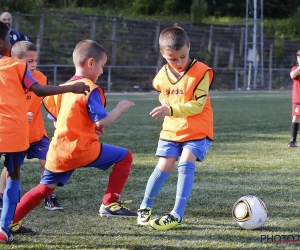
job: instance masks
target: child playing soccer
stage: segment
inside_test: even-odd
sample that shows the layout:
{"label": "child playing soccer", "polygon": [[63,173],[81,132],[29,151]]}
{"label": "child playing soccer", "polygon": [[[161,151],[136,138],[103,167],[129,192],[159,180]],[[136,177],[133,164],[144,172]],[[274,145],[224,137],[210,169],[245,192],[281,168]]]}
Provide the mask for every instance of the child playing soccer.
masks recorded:
{"label": "child playing soccer", "polygon": [[24,218],[28,213],[41,203],[44,198],[49,196],[57,186],[64,186],[72,175],[75,169],[82,167],[94,167],[103,170],[107,170],[113,165],[109,178],[107,188],[102,199],[102,203],[99,210],[100,216],[117,217],[136,217],[137,213],[125,207],[125,202],[119,200],[127,179],[129,175],[132,163],[132,155],[130,151],[124,148],[99,142],[98,132],[102,133],[104,127],[110,124],[124,112],[134,105],[133,101],[121,100],[114,109],[109,112],[105,110],[106,102],[103,89],[95,84],[99,76],[103,74],[103,68],[107,60],[106,53],[102,46],[95,42],[90,40],[83,40],[77,44],[73,52],[73,60],[76,70],[75,75],[67,82],[63,85],[70,86],[75,84],[79,81],[85,82],[90,88],[91,92],[86,95],[63,94],[44,98],[43,103],[50,115],[56,119],[56,129],[50,144],[47,157],[44,174],[39,184],[24,195],[17,207],[14,219],[15,223]]}
{"label": "child playing soccer", "polygon": [[[206,65],[189,56],[190,44],[187,34],[182,28],[176,26],[165,29],[161,33],[159,39],[160,50],[167,63],[161,69],[153,80],[153,85],[155,89],[161,93],[159,98],[162,105],[155,108],[149,114],[156,119],[164,118],[163,126],[158,143],[156,154],[159,158],[158,163],[148,180],[143,200],[138,211],[137,223],[140,225],[149,225],[156,230],[167,230],[176,228],[181,225],[186,205],[190,196],[194,180],[195,162],[200,161],[204,159],[213,139],[213,113],[210,101],[209,93],[209,89],[212,83],[214,74],[213,70]],[[154,201],[166,180],[169,178],[175,163],[179,157],[177,191],[175,200],[175,204],[171,212],[157,219],[151,219],[152,209]]]}
{"label": "child playing soccer", "polygon": [[293,66],[290,72],[290,76],[293,81],[292,94],[292,113],[291,134],[291,138],[289,143],[288,144],[289,147],[297,147],[298,145],[297,141],[297,137],[300,119],[300,75],[299,77],[300,71],[300,50],[298,51],[297,52],[297,66]]}
{"label": "child playing soccer", "polygon": [[75,85],[57,86],[45,86],[41,85],[33,78],[28,70],[25,62],[19,59],[8,56],[11,48],[9,33],[9,29],[6,24],[0,21],[0,111],[0,158],[2,154],[5,158],[4,165],[8,171],[7,176],[6,187],[4,191],[3,202],[3,207],[1,217],[0,242],[5,243],[11,242],[13,239],[11,231],[11,223],[13,220],[16,206],[20,199],[21,188],[20,185],[20,168],[23,163],[26,152],[29,146],[29,131],[27,115],[26,91],[33,91],[36,95],[43,96],[71,92],[85,94],[89,90],[89,86],[81,82]]}
{"label": "child playing soccer", "polygon": [[[31,92],[27,92],[27,103],[29,118],[29,140],[30,146],[27,150],[26,155],[27,159],[31,159],[35,158],[39,159],[42,171],[41,176],[43,173],[47,152],[49,147],[49,141],[46,130],[44,125],[44,121],[41,109],[41,105],[42,97],[38,97],[38,96]],[[40,71],[36,70],[38,58],[37,48],[29,41],[20,41],[13,46],[11,50],[11,56],[22,60],[26,62],[28,67],[29,71],[32,75],[39,83],[43,85],[47,85],[47,77]],[[58,202],[55,191],[51,196],[45,199],[45,208],[49,210],[61,210],[63,209],[62,205]],[[1,175],[0,182],[0,210],[2,210],[2,200],[4,189],[5,189],[7,168],[3,168]],[[13,226],[13,232],[16,233]]]}

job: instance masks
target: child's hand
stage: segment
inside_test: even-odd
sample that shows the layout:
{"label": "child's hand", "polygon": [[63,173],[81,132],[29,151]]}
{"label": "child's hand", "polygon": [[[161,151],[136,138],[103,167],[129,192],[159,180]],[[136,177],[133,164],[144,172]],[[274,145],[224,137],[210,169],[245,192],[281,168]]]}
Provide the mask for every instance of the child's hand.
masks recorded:
{"label": "child's hand", "polygon": [[135,103],[131,101],[123,100],[118,103],[117,108],[121,109],[121,111],[122,113],[126,111],[131,107],[135,105]]}
{"label": "child's hand", "polygon": [[86,92],[90,92],[90,88],[87,84],[86,86],[83,82],[78,82],[76,83],[70,86],[72,86],[72,92],[74,93],[78,93],[78,94],[82,93],[86,95]]}
{"label": "child's hand", "polygon": [[95,132],[97,135],[102,134],[104,133],[104,129],[96,126],[95,128]]}
{"label": "child's hand", "polygon": [[32,121],[33,119],[33,113],[32,112],[28,112],[27,114],[28,120],[29,125]]}
{"label": "child's hand", "polygon": [[169,111],[168,106],[164,105],[162,106],[160,106],[153,109],[150,113],[151,116],[156,119],[162,118],[169,115]]}

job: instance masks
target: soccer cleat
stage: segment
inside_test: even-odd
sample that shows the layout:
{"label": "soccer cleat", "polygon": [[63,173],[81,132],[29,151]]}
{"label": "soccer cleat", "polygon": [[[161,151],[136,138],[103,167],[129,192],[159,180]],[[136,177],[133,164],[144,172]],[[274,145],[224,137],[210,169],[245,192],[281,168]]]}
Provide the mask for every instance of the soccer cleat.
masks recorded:
{"label": "soccer cleat", "polygon": [[137,217],[137,212],[131,210],[125,207],[125,204],[133,202],[130,200],[126,201],[115,201],[108,205],[104,205],[103,202],[101,206],[100,205],[99,213],[101,217],[118,217],[122,218],[131,217]]}
{"label": "soccer cleat", "polygon": [[0,243],[12,243],[13,239],[13,236],[11,232],[9,233],[7,233],[5,229],[1,227],[0,232]]}
{"label": "soccer cleat", "polygon": [[151,217],[151,209],[147,208],[143,209],[138,209],[137,212],[138,215],[137,220],[137,224],[140,225],[149,225],[149,224]]}
{"label": "soccer cleat", "polygon": [[173,215],[169,214],[165,215],[160,218],[154,219],[150,221],[150,226],[155,229],[158,230],[168,230],[175,229],[181,225],[181,221],[180,223]]}
{"label": "soccer cleat", "polygon": [[298,143],[296,141],[292,141],[292,140],[288,143],[288,147],[298,147]]}
{"label": "soccer cleat", "polygon": [[17,222],[11,225],[12,233],[13,234],[35,234],[35,233],[31,228],[23,226],[22,223],[22,221],[18,221],[20,222]]}
{"label": "soccer cleat", "polygon": [[49,197],[45,199],[45,209],[52,210],[50,211],[59,210],[63,210],[63,207],[59,202],[57,198],[58,197]]}

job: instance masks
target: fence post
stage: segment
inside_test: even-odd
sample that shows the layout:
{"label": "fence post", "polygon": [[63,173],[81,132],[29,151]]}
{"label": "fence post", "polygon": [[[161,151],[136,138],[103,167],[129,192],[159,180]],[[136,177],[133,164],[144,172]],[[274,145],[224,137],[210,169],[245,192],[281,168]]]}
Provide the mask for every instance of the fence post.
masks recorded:
{"label": "fence post", "polygon": [[91,20],[91,27],[90,38],[91,40],[95,40],[96,36],[96,27],[97,17],[93,16],[95,17],[93,17],[89,20]]}
{"label": "fence post", "polygon": [[238,89],[238,69],[235,69],[235,91],[239,90]]}
{"label": "fence post", "polygon": [[272,72],[273,56],[273,44],[270,44],[269,60],[269,90],[272,90]]}
{"label": "fence post", "polygon": [[234,49],[235,45],[233,42],[231,45],[229,59],[228,68],[231,69],[233,68],[234,56]]}
{"label": "fence post", "polygon": [[108,66],[108,73],[107,88],[107,93],[110,94],[111,79],[111,67]]}
{"label": "fence post", "polygon": [[160,22],[157,22],[155,35],[154,42],[154,50],[156,53],[159,49],[158,47],[159,43],[158,40],[159,42],[160,28]]}
{"label": "fence post", "polygon": [[213,26],[212,25],[210,26],[209,37],[208,48],[208,52],[211,53],[212,42],[213,36]]}
{"label": "fence post", "polygon": [[213,68],[217,68],[218,66],[218,58],[219,48],[219,44],[217,43],[215,47],[214,57]]}
{"label": "fence post", "polygon": [[117,34],[117,20],[115,17],[113,20],[112,30],[112,34],[111,38],[112,42],[112,49],[111,64],[114,65],[116,64],[117,47],[116,32]]}
{"label": "fence post", "polygon": [[13,24],[14,29],[19,30],[19,26],[20,16],[20,12],[16,12],[16,13],[13,18],[14,19]]}
{"label": "fence post", "polygon": [[[38,54],[40,54],[40,51],[42,47],[43,43],[44,26],[44,12],[43,10],[40,18],[39,31],[39,32],[37,37],[36,46]],[[40,61],[40,58],[39,59]]]}
{"label": "fence post", "polygon": [[54,73],[53,71],[54,75],[54,86],[58,85],[57,84],[57,66],[59,65],[54,65],[54,69],[53,67]]}
{"label": "fence post", "polygon": [[240,57],[243,53],[244,47],[243,49],[244,45],[244,34],[245,30],[243,26],[241,29],[240,43],[239,52]]}

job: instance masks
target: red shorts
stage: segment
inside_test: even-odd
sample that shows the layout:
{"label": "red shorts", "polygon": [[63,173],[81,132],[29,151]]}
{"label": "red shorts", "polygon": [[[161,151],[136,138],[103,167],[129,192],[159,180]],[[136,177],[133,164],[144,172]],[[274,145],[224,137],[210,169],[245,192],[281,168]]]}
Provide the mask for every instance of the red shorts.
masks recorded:
{"label": "red shorts", "polygon": [[292,104],[292,116],[300,116],[300,105],[298,104]]}

